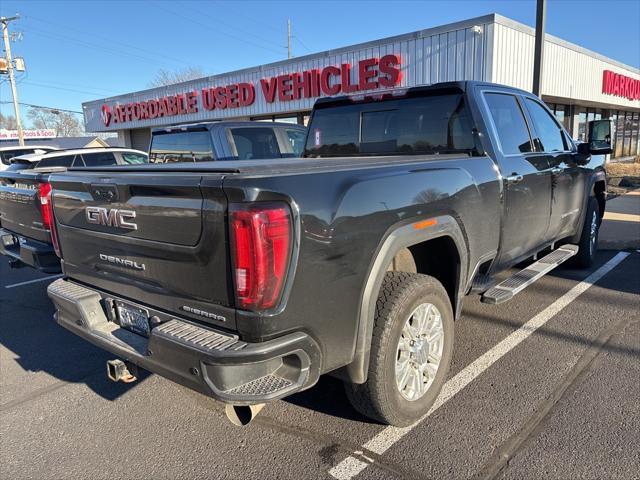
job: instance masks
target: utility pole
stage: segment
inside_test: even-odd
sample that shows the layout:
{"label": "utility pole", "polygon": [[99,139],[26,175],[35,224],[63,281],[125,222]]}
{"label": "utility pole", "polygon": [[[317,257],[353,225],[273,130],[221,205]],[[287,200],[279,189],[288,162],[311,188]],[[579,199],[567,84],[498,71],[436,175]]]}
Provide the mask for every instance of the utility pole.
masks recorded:
{"label": "utility pole", "polygon": [[287,43],[288,55],[288,59],[292,59],[291,39],[291,21],[292,20],[288,19],[287,24]]}
{"label": "utility pole", "polygon": [[2,25],[2,31],[5,49],[5,56],[7,63],[8,74],[12,92],[14,108],[18,134],[19,145],[24,147],[24,138],[20,115],[17,91],[15,83],[13,61],[11,55],[10,40],[8,30],[8,23],[19,18],[17,13],[14,17],[0,17],[0,22]]}
{"label": "utility pole", "polygon": [[544,53],[544,47],[546,24],[546,14],[547,0],[537,0],[536,15],[535,47],[534,58],[533,81],[533,93],[538,96],[541,96],[543,71]]}

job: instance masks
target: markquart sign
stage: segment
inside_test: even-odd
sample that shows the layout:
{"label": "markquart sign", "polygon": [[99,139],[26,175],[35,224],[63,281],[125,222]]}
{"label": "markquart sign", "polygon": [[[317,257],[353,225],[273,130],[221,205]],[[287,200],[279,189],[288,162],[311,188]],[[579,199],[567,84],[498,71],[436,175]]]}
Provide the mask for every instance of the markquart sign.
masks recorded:
{"label": "markquart sign", "polygon": [[[257,95],[261,95],[266,103],[282,102],[342,94],[393,87],[400,84],[402,77],[399,55],[392,54],[376,58],[370,58],[359,61],[355,66],[349,63],[343,63],[338,66],[329,66],[319,69],[312,69],[259,79],[258,85],[251,82],[235,83],[222,86],[214,86],[189,92],[166,96],[159,98],[116,105],[103,104],[101,108],[102,121],[106,127],[114,124],[191,114],[204,110],[224,110],[250,106],[255,103]],[[353,83],[351,77],[357,78]]]}
{"label": "markquart sign", "polygon": [[640,80],[629,77],[606,69],[603,73],[602,89],[602,93],[626,98],[630,100],[640,100]]}

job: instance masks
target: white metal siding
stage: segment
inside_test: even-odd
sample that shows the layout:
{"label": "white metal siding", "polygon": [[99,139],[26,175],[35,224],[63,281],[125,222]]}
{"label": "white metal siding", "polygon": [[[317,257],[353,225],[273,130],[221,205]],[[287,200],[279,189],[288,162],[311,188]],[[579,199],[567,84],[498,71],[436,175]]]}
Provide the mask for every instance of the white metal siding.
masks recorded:
{"label": "white metal siding", "polygon": [[[609,62],[597,56],[578,48],[574,48],[568,43],[547,35],[545,42],[542,94],[585,102],[595,102],[615,105],[622,109],[626,107],[640,108],[640,101],[609,95],[602,93],[603,70],[609,70],[640,80],[640,75],[634,70],[622,67],[616,63]],[[490,81],[509,85],[530,91],[532,87],[534,48],[534,31],[527,32],[499,23],[495,23],[493,74]]]}

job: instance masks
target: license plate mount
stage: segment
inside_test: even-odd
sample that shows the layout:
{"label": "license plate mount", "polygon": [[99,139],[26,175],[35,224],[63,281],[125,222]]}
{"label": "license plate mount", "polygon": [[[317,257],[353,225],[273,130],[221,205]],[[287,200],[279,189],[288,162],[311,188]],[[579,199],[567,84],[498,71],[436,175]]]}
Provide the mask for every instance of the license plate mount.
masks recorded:
{"label": "license plate mount", "polygon": [[118,321],[121,327],[129,330],[135,333],[148,337],[150,332],[149,319],[149,314],[148,310],[129,304],[117,300],[115,303]]}

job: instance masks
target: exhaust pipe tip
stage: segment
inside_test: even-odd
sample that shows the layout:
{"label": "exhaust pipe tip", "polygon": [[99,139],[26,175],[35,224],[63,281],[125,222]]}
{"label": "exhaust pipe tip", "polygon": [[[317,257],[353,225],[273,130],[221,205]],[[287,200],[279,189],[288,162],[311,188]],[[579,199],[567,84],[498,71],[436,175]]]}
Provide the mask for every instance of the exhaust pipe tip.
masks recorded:
{"label": "exhaust pipe tip", "polygon": [[225,407],[225,413],[229,421],[236,426],[246,426],[255,418],[265,405],[263,402],[262,404],[258,404],[245,406],[233,405],[227,404]]}

